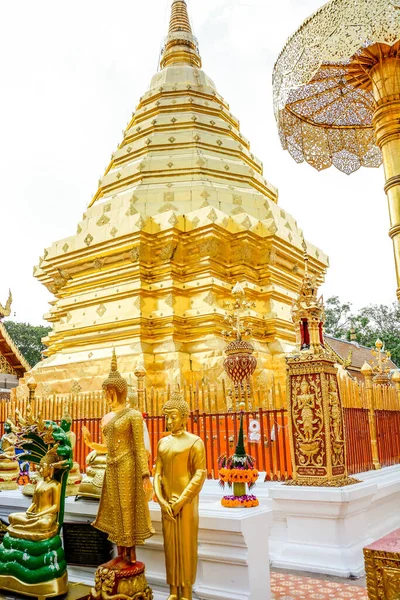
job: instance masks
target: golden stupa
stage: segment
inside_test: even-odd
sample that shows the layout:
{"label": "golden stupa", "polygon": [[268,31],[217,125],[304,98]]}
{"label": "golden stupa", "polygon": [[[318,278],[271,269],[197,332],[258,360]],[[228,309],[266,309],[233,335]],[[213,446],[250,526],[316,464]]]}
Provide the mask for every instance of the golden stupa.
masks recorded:
{"label": "golden stupa", "polygon": [[[302,244],[303,234],[294,218],[278,205],[278,190],[263,177],[263,164],[251,153],[250,144],[240,131],[239,123],[209,77],[203,72],[197,41],[192,32],[185,0],[173,0],[169,30],[162,52],[159,71],[153,77],[148,91],[143,95],[118,147],[74,235],[55,243],[44,252],[34,275],[55,295],[46,318],[54,327],[46,341],[46,358],[34,368],[32,373],[38,383],[38,394],[99,390],[109,363],[110,346],[117,348],[121,373],[128,375],[139,362],[145,367],[149,383],[159,386],[182,380],[215,382],[223,373],[224,327],[225,305],[237,280],[241,283],[251,304],[252,339],[258,361],[256,376],[266,382],[278,379],[284,386],[285,376],[284,353],[295,348],[295,334],[289,310],[301,284],[304,267]],[[321,282],[328,263],[326,254],[307,242],[311,271]]]}

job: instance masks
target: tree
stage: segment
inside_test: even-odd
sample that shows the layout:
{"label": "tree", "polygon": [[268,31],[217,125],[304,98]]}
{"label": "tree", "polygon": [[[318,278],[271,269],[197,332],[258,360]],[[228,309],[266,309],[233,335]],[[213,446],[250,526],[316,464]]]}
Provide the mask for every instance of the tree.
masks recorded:
{"label": "tree", "polygon": [[331,296],[325,303],[325,330],[328,334],[338,338],[346,338],[346,335],[351,326],[351,303],[341,303],[341,302],[338,296]]}
{"label": "tree", "polygon": [[377,339],[380,338],[384,343],[385,349],[391,351],[392,359],[397,365],[400,365],[400,305],[394,303],[391,305],[370,305],[361,309],[353,320],[354,326],[356,333],[358,343],[371,347],[374,346]]}
{"label": "tree", "polygon": [[333,296],[326,301],[325,306],[325,332],[335,337],[350,340],[350,330],[354,329],[357,342],[368,347],[374,347],[377,339],[381,339],[384,343],[385,349],[391,352],[392,360],[400,366],[400,305],[396,303],[389,305],[370,305],[362,308],[356,312],[351,312],[351,304],[347,302],[342,303],[337,296]]}
{"label": "tree", "polygon": [[41,340],[44,337],[48,334],[51,329],[52,328],[39,325],[40,326],[34,326],[29,324],[10,321],[4,321],[3,323],[7,331],[21,353],[30,365],[32,367],[36,365],[42,358],[42,353],[45,348]]}

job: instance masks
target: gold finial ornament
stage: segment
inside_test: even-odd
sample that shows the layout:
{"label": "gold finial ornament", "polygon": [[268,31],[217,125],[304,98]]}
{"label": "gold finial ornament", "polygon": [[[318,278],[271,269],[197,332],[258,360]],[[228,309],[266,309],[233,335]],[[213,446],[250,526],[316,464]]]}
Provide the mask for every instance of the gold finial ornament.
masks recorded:
{"label": "gold finial ornament", "polygon": [[[364,377],[368,409],[369,413],[369,424],[371,443],[373,467],[377,470],[381,468],[379,453],[377,430],[375,407],[375,397],[373,387],[374,381],[382,385],[389,385],[389,375],[382,372],[379,368],[379,361],[377,366],[365,361],[361,369],[361,373]],[[380,348],[383,347],[379,344]]]}
{"label": "gold finial ornament", "polygon": [[384,162],[391,227],[389,233],[393,242],[398,286],[397,294],[400,301],[400,46],[400,22],[398,2],[383,0],[352,0],[330,0],[302,24],[295,34],[290,37],[277,60],[273,75],[275,113],[282,143],[297,162],[306,161],[318,170],[334,166],[349,175],[362,166],[377,167]]}
{"label": "gold finial ornament", "polygon": [[7,301],[4,307],[0,302],[0,321],[3,317],[7,317],[10,316],[11,312],[12,298],[12,294],[10,289]]}
{"label": "gold finial ornament", "polygon": [[171,10],[171,14],[168,34],[164,46],[160,63],[162,69],[168,66],[178,64],[187,64],[199,68],[202,66],[198,48],[198,43],[192,32],[188,14],[186,0],[173,0]]}
{"label": "gold finial ornament", "polygon": [[400,384],[400,369],[399,371],[398,369],[394,371],[391,378],[392,382],[396,384]]}
{"label": "gold finial ornament", "polygon": [[29,391],[29,401],[30,403],[34,400],[37,387],[37,383],[33,376],[29,377],[29,378],[27,382],[27,386]]}
{"label": "gold finial ornament", "polygon": [[224,361],[224,368],[231,380],[237,385],[241,385],[251,377],[257,366],[257,359],[253,356],[254,348],[250,342],[242,339],[251,335],[251,328],[247,321],[245,314],[255,307],[255,303],[247,301],[244,290],[241,284],[237,282],[231,291],[235,301],[231,303],[226,303],[226,307],[231,310],[225,316],[225,320],[231,328],[221,332],[226,338],[233,337],[233,341],[229,343],[225,350],[227,356]]}
{"label": "gold finial ornament", "polygon": [[385,350],[383,341],[378,338],[375,343],[375,348],[371,352],[375,358],[375,362],[371,361],[371,366],[373,374],[374,374],[373,381],[375,383],[388,386],[391,384],[390,373],[391,367],[390,369],[391,353]]}
{"label": "gold finial ornament", "polygon": [[304,261],[304,274],[297,298],[293,302],[291,311],[292,317],[296,330],[296,341],[297,351],[300,350],[316,354],[326,352],[323,334],[324,314],[323,297],[318,297],[318,287],[316,277],[310,274],[309,269],[309,260],[307,246],[303,237]]}

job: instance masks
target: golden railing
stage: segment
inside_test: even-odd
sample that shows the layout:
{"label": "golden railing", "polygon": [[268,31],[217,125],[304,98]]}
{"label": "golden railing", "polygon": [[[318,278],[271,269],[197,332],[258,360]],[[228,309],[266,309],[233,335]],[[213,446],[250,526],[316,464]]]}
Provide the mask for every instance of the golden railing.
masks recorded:
{"label": "golden railing", "polygon": [[[247,386],[236,388],[227,380],[223,379],[217,384],[197,384],[193,385],[185,384],[179,388],[192,411],[217,414],[239,410],[239,404],[247,411],[263,409],[268,410],[279,410],[286,407],[285,392],[279,384],[269,387],[258,385],[251,379]],[[48,419],[58,420],[66,406],[73,419],[102,417],[107,411],[107,407],[103,391],[72,394],[51,394],[43,398],[38,393],[32,403],[32,412],[36,414],[41,413],[43,418]],[[129,394],[129,402],[143,413],[153,416],[162,416],[162,407],[177,387],[168,385],[165,389],[161,389],[145,385],[144,377],[137,377],[137,384],[133,390],[134,398]],[[19,398],[14,392],[6,402],[0,402],[0,422],[9,416],[13,416],[17,407],[24,414],[29,398]]]}

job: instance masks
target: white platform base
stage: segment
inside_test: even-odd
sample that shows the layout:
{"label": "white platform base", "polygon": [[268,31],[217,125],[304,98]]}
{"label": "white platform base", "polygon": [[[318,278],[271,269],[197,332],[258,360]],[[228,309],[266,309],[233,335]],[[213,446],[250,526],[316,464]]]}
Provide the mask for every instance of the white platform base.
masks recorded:
{"label": "white platform base", "polygon": [[362,483],[342,488],[313,488],[282,486],[273,486],[268,493],[268,498],[272,503],[274,521],[270,539],[270,554],[272,566],[290,569],[347,577],[361,577],[364,573],[363,547],[400,527],[400,465],[358,475]]}
{"label": "white platform base", "polygon": [[[269,551],[269,534],[272,523],[272,511],[264,506],[251,509],[224,509],[219,502],[200,502],[199,557],[197,579],[194,588],[194,600],[270,600]],[[156,533],[144,546],[137,549],[138,559],[146,563],[146,576],[150,585],[153,589],[155,600],[165,600],[169,594],[165,581],[164,549],[161,528],[161,516],[159,506],[151,502],[151,517]],[[66,499],[65,521],[92,522],[97,511],[98,503],[94,501]],[[18,491],[0,492],[0,516],[5,518],[12,512],[26,509],[31,501]],[[92,585],[94,578],[94,569],[87,569],[76,567],[69,567],[69,580]]]}
{"label": "white platform base", "polygon": [[[364,483],[339,489],[287,487],[280,483],[259,483],[255,489],[261,505],[258,509],[223,509],[219,504],[221,490],[216,481],[206,481],[200,498],[199,566],[196,588],[197,600],[227,599],[232,600],[267,600],[269,591],[269,557],[273,566],[284,568],[347,577],[364,575],[363,547],[400,527],[400,465],[357,475]],[[151,504],[151,514],[157,533],[138,554],[146,563],[150,581],[160,600],[166,597],[164,558],[158,505]],[[92,521],[98,506],[96,502],[82,500],[77,502],[69,497],[66,502],[66,520]],[[26,509],[30,501],[18,491],[0,492],[0,516],[7,517],[10,512]],[[70,567],[70,580],[93,584],[93,572]]]}

